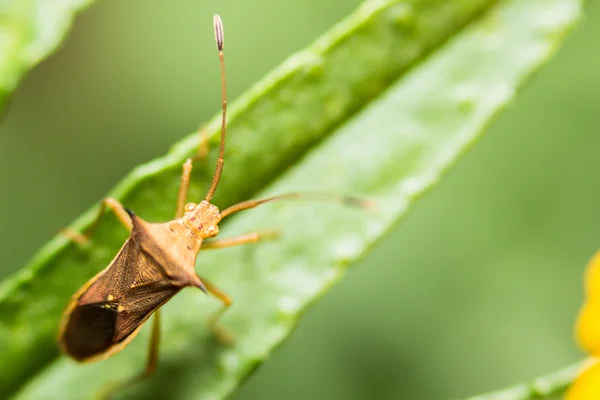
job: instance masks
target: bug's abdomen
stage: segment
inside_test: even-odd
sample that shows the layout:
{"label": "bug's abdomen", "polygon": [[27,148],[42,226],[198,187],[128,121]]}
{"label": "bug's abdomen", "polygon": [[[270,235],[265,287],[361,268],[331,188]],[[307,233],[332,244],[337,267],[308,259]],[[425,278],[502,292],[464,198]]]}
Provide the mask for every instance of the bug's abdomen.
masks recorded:
{"label": "bug's abdomen", "polygon": [[117,314],[116,306],[109,303],[96,303],[75,307],[69,317],[70,317],[64,333],[64,346],[69,355],[78,360],[82,361],[90,358],[105,351],[113,345],[116,330]]}

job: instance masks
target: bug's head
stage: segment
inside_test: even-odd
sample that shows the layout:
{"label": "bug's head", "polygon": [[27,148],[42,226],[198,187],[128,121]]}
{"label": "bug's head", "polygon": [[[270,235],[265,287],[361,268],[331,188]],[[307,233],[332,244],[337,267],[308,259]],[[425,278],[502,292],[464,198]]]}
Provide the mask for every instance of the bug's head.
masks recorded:
{"label": "bug's head", "polygon": [[219,232],[218,224],[221,219],[221,215],[219,209],[214,205],[206,201],[203,201],[198,204],[190,203],[185,206],[185,212],[183,218],[186,225],[198,236],[205,238],[210,238],[216,236]]}

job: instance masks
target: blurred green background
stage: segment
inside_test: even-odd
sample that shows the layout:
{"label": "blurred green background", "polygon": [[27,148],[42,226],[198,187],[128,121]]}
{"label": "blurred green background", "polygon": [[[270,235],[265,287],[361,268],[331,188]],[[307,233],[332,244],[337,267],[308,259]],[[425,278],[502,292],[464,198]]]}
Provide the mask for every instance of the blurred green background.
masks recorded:
{"label": "blurred green background", "polygon": [[[587,261],[600,245],[600,195],[598,173],[600,166],[600,60],[597,41],[600,36],[600,5],[590,5],[587,19],[569,39],[556,58],[539,73],[484,137],[418,205],[404,222],[305,315],[294,334],[238,391],[234,399],[320,398],[343,399],[441,399],[461,397],[523,381],[581,358],[572,338],[572,325],[582,299],[581,274]],[[158,0],[101,1],[80,15],[62,48],[25,77],[0,125],[0,178],[3,187],[0,199],[1,278],[21,267],[43,243],[100,198],[134,166],[164,153],[170,145],[216,114],[220,105],[218,67],[210,24],[212,13],[219,12],[226,23],[229,93],[232,100],[291,53],[304,47],[361,3],[357,0],[287,2],[264,0],[221,4],[180,0],[171,9]]]}

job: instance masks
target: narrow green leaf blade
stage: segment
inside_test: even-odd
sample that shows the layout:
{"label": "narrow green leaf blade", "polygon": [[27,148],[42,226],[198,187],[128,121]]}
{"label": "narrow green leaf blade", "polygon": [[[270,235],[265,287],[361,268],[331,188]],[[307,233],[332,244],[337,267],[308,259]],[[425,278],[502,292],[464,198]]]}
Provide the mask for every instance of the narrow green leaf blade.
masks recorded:
{"label": "narrow green leaf blade", "polygon": [[520,384],[501,390],[470,397],[465,400],[515,400],[556,399],[561,398],[567,388],[585,367],[589,360],[584,362],[580,362],[563,368],[547,375],[539,377],[530,382]]}
{"label": "narrow green leaf blade", "polygon": [[[311,50],[326,56],[315,68],[302,55],[240,102],[231,121],[232,146],[227,150],[232,162],[227,165],[220,200],[225,204],[237,201],[240,192],[263,190],[261,195],[301,190],[318,190],[371,195],[378,199],[379,207],[375,214],[323,204],[278,203],[233,218],[221,230],[229,235],[260,229],[280,228],[284,233],[281,240],[251,248],[239,248],[200,254],[198,271],[232,295],[236,302],[222,322],[239,339],[235,347],[227,348],[214,343],[202,321],[218,306],[194,290],[184,291],[165,306],[161,363],[154,379],[127,393],[132,398],[220,398],[226,395],[289,333],[301,312],[343,274],[348,264],[356,260],[403,215],[416,198],[439,179],[441,173],[479,136],[493,115],[506,104],[526,77],[552,54],[560,40],[581,14],[581,0],[518,0],[501,2],[369,2],[329,36],[333,41],[322,40]],[[0,289],[0,314],[12,316],[0,332],[0,353],[3,360],[14,360],[20,369],[5,372],[20,384],[26,381],[27,363],[41,354],[44,365],[54,358],[51,341],[59,310],[73,290],[109,259],[125,236],[111,218],[106,220],[100,233],[103,238],[88,251],[65,251],[65,244],[59,240],[48,247],[29,269]],[[145,364],[146,331],[125,351],[107,361],[83,367],[61,357],[21,390],[16,398],[91,398],[109,383],[134,375]],[[176,193],[178,164],[193,150],[194,137],[177,146],[169,155],[135,171],[115,193],[147,220],[167,218],[172,211],[171,201]],[[386,68],[361,70],[360,57],[386,65],[393,55],[404,51],[408,26],[431,41],[430,33],[417,29],[426,25],[435,33],[444,32],[452,37],[427,60],[420,56],[397,64],[394,73],[377,74]],[[294,99],[285,100],[287,87],[306,90],[307,97],[300,110],[260,113],[281,102],[289,107]],[[337,111],[317,113],[315,125],[307,128],[310,138],[301,138],[301,129],[281,130],[289,117],[294,127],[297,118],[309,119],[314,107]],[[362,76],[356,81],[340,72],[348,81],[336,87],[335,75],[321,74],[334,65]],[[396,80],[386,92],[342,126],[362,105],[345,99],[360,94],[367,102]],[[400,39],[391,40],[387,55],[369,52],[387,34]],[[309,91],[313,79],[326,76],[317,87],[338,88],[341,92]],[[265,184],[298,158],[310,148],[310,152],[270,186]],[[270,145],[281,154],[259,151],[258,138],[276,142]],[[344,85],[372,89],[366,92],[342,91]],[[201,197],[201,186],[195,181],[192,199]],[[439,36],[431,51],[447,38]],[[310,106],[308,93],[320,104]],[[354,51],[339,57],[343,49]],[[200,175],[206,182],[207,168]],[[4,387],[15,388],[9,380]],[[79,224],[89,222],[88,215]]]}
{"label": "narrow green leaf blade", "polygon": [[[229,128],[225,174],[215,198],[215,204],[226,205],[246,199],[259,191],[351,116],[380,93],[493,4],[492,0],[427,1],[417,0],[408,2],[388,0],[384,1],[370,1],[307,49],[293,56],[269,76],[232,105],[228,118]],[[0,391],[9,393],[15,390],[30,376],[58,355],[55,338],[58,321],[67,299],[82,284],[110,261],[125,237],[122,227],[108,216],[94,238],[94,245],[90,252],[79,252],[63,238],[56,238],[40,251],[30,265],[0,287],[0,311],[4,324],[0,328],[0,343],[11,343],[5,346],[0,345],[0,358],[13,361],[0,364]],[[157,221],[169,219],[173,214],[181,163],[195,151],[198,135],[192,135],[173,148],[165,157],[138,168],[110,194],[148,220]],[[216,156],[214,150],[210,162],[196,166],[189,199],[202,199]],[[88,225],[97,212],[93,208],[74,225],[78,230]],[[209,133],[215,135],[219,123],[216,119],[209,127]]]}

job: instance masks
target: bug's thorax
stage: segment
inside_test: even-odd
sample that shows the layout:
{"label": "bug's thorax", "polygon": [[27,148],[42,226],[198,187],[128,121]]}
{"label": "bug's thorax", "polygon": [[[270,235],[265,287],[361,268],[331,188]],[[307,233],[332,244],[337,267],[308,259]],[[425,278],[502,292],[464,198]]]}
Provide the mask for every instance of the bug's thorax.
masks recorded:
{"label": "bug's thorax", "polygon": [[218,224],[221,219],[221,215],[219,209],[214,205],[204,200],[198,204],[192,203],[188,203],[185,207],[185,211],[184,216],[180,219],[187,228],[197,237],[202,240],[216,236],[219,231]]}

